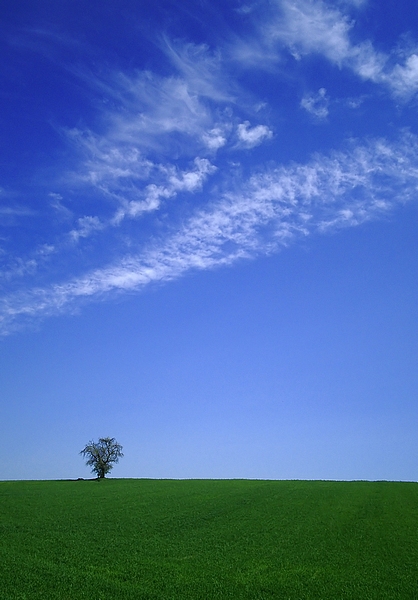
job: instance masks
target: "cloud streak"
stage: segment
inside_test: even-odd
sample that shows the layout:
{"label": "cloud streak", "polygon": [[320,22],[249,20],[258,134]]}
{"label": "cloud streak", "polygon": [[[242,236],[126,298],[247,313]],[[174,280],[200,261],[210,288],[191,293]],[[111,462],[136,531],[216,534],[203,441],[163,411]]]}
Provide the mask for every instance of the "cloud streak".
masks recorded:
{"label": "cloud streak", "polygon": [[[272,61],[280,62],[283,46],[299,61],[310,55],[322,56],[332,64],[342,69],[349,69],[363,80],[385,86],[398,99],[408,100],[418,92],[418,46],[393,49],[389,54],[376,50],[370,40],[366,39],[360,42],[352,42],[352,36],[355,20],[352,15],[344,12],[334,4],[320,0],[275,0],[268,22],[261,21],[258,38],[253,44],[253,53],[248,45],[244,44],[237,51],[244,62],[256,64],[258,68],[263,68],[263,62],[268,67]],[[361,4],[353,1],[354,6]]]}
{"label": "cloud streak", "polygon": [[233,264],[238,260],[274,253],[308,235],[335,232],[342,228],[357,226],[369,220],[378,218],[415,197],[418,181],[418,138],[405,133],[395,144],[382,140],[374,140],[367,144],[352,144],[346,152],[318,155],[304,165],[279,166],[261,171],[224,192],[217,201],[198,211],[176,232],[147,243],[138,254],[130,255],[104,268],[97,269],[72,280],[4,298],[1,305],[0,324],[2,333],[6,335],[25,322],[76,309],[83,302],[97,300],[110,295],[128,291],[140,291],[154,282],[166,282],[177,278],[192,270],[205,270]]}
{"label": "cloud streak", "polygon": [[[396,100],[408,101],[418,89],[418,57],[412,45],[385,53],[376,50],[369,39],[354,40],[352,11],[359,9],[360,2],[327,3],[322,0],[276,0],[269,4],[269,18],[260,17],[257,30],[239,42],[234,36],[220,48],[169,39],[168,35],[157,36],[158,56],[166,61],[160,73],[134,67],[130,72],[100,70],[96,76],[79,66],[67,68],[92,94],[96,113],[92,123],[62,128],[73,170],[57,174],[54,186],[47,182],[47,204],[35,203],[36,211],[12,202],[6,193],[0,211],[0,223],[10,226],[37,215],[39,224],[45,215],[50,223],[33,237],[35,248],[27,251],[26,239],[19,245],[10,234],[0,238],[4,246],[0,252],[7,269],[2,278],[12,291],[39,277],[37,286],[30,282],[25,291],[7,293],[0,302],[0,329],[5,335],[25,323],[76,309],[83,303],[127,291],[139,291],[154,283],[178,278],[193,269],[204,270],[272,253],[309,235],[334,232],[343,227],[356,226],[384,214],[415,196],[417,185],[418,145],[415,136],[405,133],[394,140],[354,141],[342,152],[323,151],[301,163],[280,164],[274,160],[276,150],[283,156],[287,140],[281,134],[293,135],[291,127],[282,127],[287,115],[291,114],[299,136],[301,108],[326,128],[333,115],[329,113],[330,100],[321,81],[307,83],[304,67],[307,56],[320,56],[343,72],[349,70],[357,76],[357,99],[337,99],[332,106],[358,106],[366,80],[385,87]],[[292,78],[300,76],[299,89],[319,89],[298,98],[293,84],[286,88],[285,61],[292,61]],[[252,24],[257,22],[259,4],[251,5]],[[270,78],[260,92],[257,86],[267,73]],[[244,18],[248,13],[244,8],[235,18]],[[278,71],[270,77],[273,63]],[[304,140],[290,140],[294,146]],[[278,94],[284,103],[283,115]],[[305,118],[304,129],[311,124]]]}
{"label": "cloud streak", "polygon": [[325,88],[320,88],[317,94],[305,95],[301,101],[300,105],[304,109],[319,121],[323,121],[327,118],[329,111],[328,109],[329,105],[329,99],[326,95],[326,91]]}

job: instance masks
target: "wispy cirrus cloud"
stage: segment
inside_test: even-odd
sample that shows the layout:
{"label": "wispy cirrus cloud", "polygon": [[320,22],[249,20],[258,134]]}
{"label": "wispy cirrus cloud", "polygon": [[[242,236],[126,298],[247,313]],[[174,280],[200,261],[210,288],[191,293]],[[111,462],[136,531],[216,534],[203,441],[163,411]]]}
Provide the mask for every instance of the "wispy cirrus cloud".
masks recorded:
{"label": "wispy cirrus cloud", "polygon": [[0,217],[6,217],[10,218],[15,217],[28,217],[32,216],[35,212],[32,208],[23,205],[9,204],[0,205]]}
{"label": "wispy cirrus cloud", "polygon": [[[241,122],[240,113],[251,111],[243,92],[239,101],[230,90],[239,88],[228,76],[228,69],[222,62],[220,53],[210,51],[207,46],[169,41],[167,37],[162,37],[160,45],[175,70],[174,74],[163,77],[147,71],[136,71],[129,75],[120,73],[89,82],[91,86],[105,92],[113,99],[112,105],[101,110],[101,132],[78,128],[64,130],[65,135],[79,157],[76,170],[66,176],[68,184],[97,192],[110,202],[108,213],[105,218],[90,213],[77,216],[75,225],[70,232],[71,240],[76,241],[120,223],[126,218],[136,218],[159,209],[164,201],[175,198],[179,192],[195,192],[201,189],[204,183],[218,168],[213,162],[219,148],[250,149],[261,144],[272,137],[272,131],[264,124],[251,125],[249,121]],[[186,168],[179,168],[180,163],[187,164]],[[84,80],[85,73],[79,75]]]}
{"label": "wispy cirrus cloud", "polygon": [[273,132],[265,125],[257,125],[252,127],[249,121],[245,121],[244,123],[240,123],[237,127],[238,145],[244,148],[252,148],[259,145],[273,136]]}
{"label": "wispy cirrus cloud", "polygon": [[99,231],[103,229],[104,225],[97,216],[86,216],[78,219],[76,228],[70,231],[69,235],[72,240],[76,242],[81,238],[89,237],[93,232]]}
{"label": "wispy cirrus cloud", "polygon": [[349,69],[361,79],[385,86],[396,98],[407,100],[418,92],[418,44],[414,46],[397,47],[388,53],[377,50],[371,40],[353,41],[352,31],[355,24],[355,16],[351,9],[359,9],[364,2],[333,3],[322,0],[275,0],[268,12],[268,21],[260,19],[258,34],[251,42],[239,40],[232,54],[244,64],[269,69],[273,62],[280,63],[282,59],[282,51],[284,47],[299,61],[310,55],[320,55],[341,69]]}
{"label": "wispy cirrus cloud", "polygon": [[331,61],[341,65],[350,56],[352,47],[349,38],[349,33],[351,26],[349,18],[336,8],[333,8],[320,0],[313,1],[307,0],[283,0],[276,3],[278,11],[275,20],[267,27],[267,32],[270,42],[279,41],[287,46],[295,57],[299,59],[304,55],[312,53],[318,53],[323,55]]}
{"label": "wispy cirrus cloud", "polygon": [[29,255],[24,257],[11,255],[0,248],[0,256],[2,260],[2,266],[0,270],[0,281],[7,282],[28,276],[32,276],[36,274],[40,265],[48,261],[52,255],[56,252],[56,248],[53,245],[44,243],[35,248]]}
{"label": "wispy cirrus cloud", "polygon": [[[51,221],[59,222],[61,232],[54,232],[37,247],[53,246],[57,256],[71,253],[71,247],[81,243],[88,238],[106,237],[110,229],[122,229],[123,221],[138,220],[143,216],[158,211],[165,203],[181,194],[193,194],[200,191],[208,178],[218,169],[212,162],[218,150],[227,144],[238,117],[234,117],[235,97],[231,91],[235,84],[226,74],[219,53],[212,51],[205,45],[170,41],[167,36],[160,36],[159,45],[169,64],[168,74],[163,76],[150,71],[135,69],[129,73],[104,71],[97,75],[79,65],[65,67],[83,85],[99,98],[95,128],[83,127],[63,128],[59,131],[67,141],[72,155],[73,170],[59,174],[48,196],[48,205],[53,213]],[[35,273],[41,261],[36,246],[24,256],[14,256],[8,262],[8,275],[10,280]],[[0,214],[4,222],[24,216],[33,216],[33,210],[15,204],[0,205]],[[43,44],[45,36],[41,33]]]}
{"label": "wispy cirrus cloud", "polygon": [[326,94],[326,88],[320,88],[316,94],[305,95],[302,99],[300,105],[304,109],[319,121],[323,121],[327,118],[329,111],[329,99]]}
{"label": "wispy cirrus cloud", "polygon": [[96,300],[112,294],[130,290],[140,291],[151,283],[173,280],[193,269],[205,270],[224,265],[230,265],[240,259],[276,252],[301,237],[328,232],[334,232],[343,227],[352,227],[386,214],[397,206],[415,197],[418,180],[418,138],[405,133],[396,143],[378,140],[363,144],[352,144],[347,151],[315,156],[309,163],[275,167],[262,170],[223,193],[218,200],[199,210],[175,233],[168,232],[157,240],[147,242],[138,254],[128,255],[106,267],[97,269],[71,280],[3,298],[0,313],[1,330],[5,335],[27,320],[39,319],[73,309],[83,302]]}
{"label": "wispy cirrus cloud", "polygon": [[119,224],[126,217],[135,218],[145,212],[150,212],[156,210],[160,207],[161,201],[174,197],[180,192],[186,192],[191,193],[201,189],[208,176],[216,171],[216,168],[208,159],[196,157],[193,162],[193,169],[181,171],[172,166],[164,167],[159,169],[164,171],[165,179],[165,183],[159,185],[152,183],[146,185],[143,191],[144,199],[138,200],[127,200],[125,197],[116,213],[111,220],[111,224]]}
{"label": "wispy cirrus cloud", "polygon": [[[95,99],[96,115],[92,123],[60,129],[68,144],[72,168],[56,177],[56,189],[48,183],[47,201],[52,222],[60,224],[24,256],[12,256],[5,279],[27,278],[26,291],[6,294],[0,304],[0,329],[6,334],[23,323],[74,309],[83,303],[128,290],[141,290],[153,282],[174,280],[192,269],[208,269],[276,251],[302,237],[357,225],[385,213],[414,196],[417,184],[418,144],[415,137],[404,134],[394,141],[353,142],[346,152],[323,151],[303,164],[275,164],[275,150],[287,141],[280,138],[280,118],[270,127],[269,103],[275,101],[277,81],[270,81],[264,98],[254,87],[248,92],[242,72],[255,66],[268,70],[291,53],[298,68],[309,54],[319,55],[342,70],[354,72],[360,81],[365,80],[386,86],[396,98],[408,99],[418,88],[418,60],[412,47],[387,53],[376,51],[370,40],[354,41],[352,13],[359,1],[332,3],[321,0],[278,0],[272,3],[268,21],[261,19],[258,30],[241,43],[234,41],[219,48],[170,39],[166,34],[158,37],[157,45],[167,63],[159,73],[137,68],[128,72],[104,70],[95,75],[79,66],[71,66],[71,73],[91,91]],[[327,121],[330,100],[323,86],[316,92],[294,99],[295,115],[301,107],[317,121]],[[4,204],[0,217],[21,217],[19,205]],[[53,256],[55,261],[51,274],[44,272],[37,285],[33,282],[41,264],[49,264]],[[259,19],[258,3],[237,12],[242,18],[250,13]],[[66,278],[57,266],[63,257],[69,264]],[[358,100],[339,100],[341,106],[358,105]],[[245,68],[235,72],[237,58]]]}

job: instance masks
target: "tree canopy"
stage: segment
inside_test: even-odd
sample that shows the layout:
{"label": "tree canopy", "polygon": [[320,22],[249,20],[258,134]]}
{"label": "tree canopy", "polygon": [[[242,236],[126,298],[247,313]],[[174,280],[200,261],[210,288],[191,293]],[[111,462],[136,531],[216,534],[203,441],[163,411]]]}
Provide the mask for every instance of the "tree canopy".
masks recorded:
{"label": "tree canopy", "polygon": [[107,437],[103,438],[99,438],[98,442],[89,441],[80,453],[86,460],[86,464],[92,467],[92,472],[96,473],[98,479],[104,478],[107,473],[113,468],[114,464],[118,462],[119,458],[123,457],[122,447],[114,438]]}

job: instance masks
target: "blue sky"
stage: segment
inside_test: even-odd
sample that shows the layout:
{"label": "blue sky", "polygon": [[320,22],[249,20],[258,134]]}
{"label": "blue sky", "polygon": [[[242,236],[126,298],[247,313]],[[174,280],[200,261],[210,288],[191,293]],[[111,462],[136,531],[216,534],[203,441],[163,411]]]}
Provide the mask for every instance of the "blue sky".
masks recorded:
{"label": "blue sky", "polygon": [[418,93],[418,39],[414,2],[381,0],[315,0],[136,2],[5,0],[0,9],[1,78],[0,101],[0,361],[2,479],[45,479],[89,476],[78,451],[91,439],[111,435],[124,446],[125,457],[111,474],[121,477],[217,477],[415,480],[418,476],[418,303],[418,134],[416,120]]}

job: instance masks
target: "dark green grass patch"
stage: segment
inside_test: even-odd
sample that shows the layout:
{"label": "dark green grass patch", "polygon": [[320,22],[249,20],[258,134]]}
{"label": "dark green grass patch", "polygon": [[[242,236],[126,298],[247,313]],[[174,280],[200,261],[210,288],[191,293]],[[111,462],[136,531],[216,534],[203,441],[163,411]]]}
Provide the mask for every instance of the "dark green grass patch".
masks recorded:
{"label": "dark green grass patch", "polygon": [[214,480],[109,480],[99,481],[0,482],[0,598],[10,600],[83,600],[153,599],[158,600],[216,599],[351,600],[418,599],[418,485],[413,483]]}

